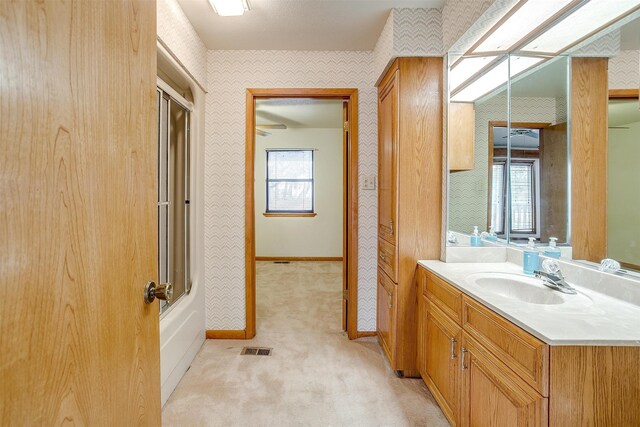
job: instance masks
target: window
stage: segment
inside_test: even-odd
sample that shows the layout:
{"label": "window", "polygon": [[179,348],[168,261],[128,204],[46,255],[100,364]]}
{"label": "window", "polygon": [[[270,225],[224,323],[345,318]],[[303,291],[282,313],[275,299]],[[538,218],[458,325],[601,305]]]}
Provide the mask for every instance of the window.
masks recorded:
{"label": "window", "polygon": [[[539,221],[538,209],[539,201],[539,186],[537,180],[539,161],[535,159],[512,159],[510,169],[511,209],[511,229],[510,234],[514,237],[527,237],[531,236],[538,237]],[[492,168],[491,215],[491,225],[496,233],[501,235],[505,235],[506,199],[507,195],[505,190],[507,186],[506,163],[505,159],[495,159]]]}
{"label": "window", "polygon": [[314,207],[314,154],[313,150],[267,150],[266,155],[267,163],[266,184],[266,213],[314,213]]}

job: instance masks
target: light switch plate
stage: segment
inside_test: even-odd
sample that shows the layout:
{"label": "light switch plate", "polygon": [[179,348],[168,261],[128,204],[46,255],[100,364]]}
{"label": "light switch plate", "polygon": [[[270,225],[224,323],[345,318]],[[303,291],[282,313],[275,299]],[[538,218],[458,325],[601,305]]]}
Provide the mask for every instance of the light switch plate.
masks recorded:
{"label": "light switch plate", "polygon": [[374,176],[364,176],[362,179],[362,189],[365,190],[375,190],[376,188],[376,177]]}

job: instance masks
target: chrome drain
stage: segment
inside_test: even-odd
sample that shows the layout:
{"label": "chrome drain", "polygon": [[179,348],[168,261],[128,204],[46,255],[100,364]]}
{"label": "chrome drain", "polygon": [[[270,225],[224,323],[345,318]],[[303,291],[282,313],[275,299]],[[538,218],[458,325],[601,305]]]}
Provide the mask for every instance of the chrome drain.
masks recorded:
{"label": "chrome drain", "polygon": [[270,356],[272,351],[272,348],[260,347],[244,347],[241,352],[241,355],[249,355],[266,356]]}

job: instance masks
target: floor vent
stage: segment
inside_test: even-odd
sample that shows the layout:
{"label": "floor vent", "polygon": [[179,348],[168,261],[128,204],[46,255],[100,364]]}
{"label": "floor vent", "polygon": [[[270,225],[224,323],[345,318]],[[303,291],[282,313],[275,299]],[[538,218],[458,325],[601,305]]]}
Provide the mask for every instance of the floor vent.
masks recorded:
{"label": "floor vent", "polygon": [[274,261],[274,264],[290,264],[290,261]]}
{"label": "floor vent", "polygon": [[272,348],[259,347],[244,347],[241,352],[241,355],[249,355],[266,356],[270,356],[272,351]]}

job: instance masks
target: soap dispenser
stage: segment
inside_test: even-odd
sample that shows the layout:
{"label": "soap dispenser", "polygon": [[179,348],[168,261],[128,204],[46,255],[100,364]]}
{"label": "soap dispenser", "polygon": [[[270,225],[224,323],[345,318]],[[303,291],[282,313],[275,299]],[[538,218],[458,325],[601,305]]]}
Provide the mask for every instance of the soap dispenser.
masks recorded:
{"label": "soap dispenser", "polygon": [[481,245],[481,237],[479,233],[478,226],[474,226],[474,230],[472,235],[470,237],[470,242],[471,246],[476,247],[482,246]]}
{"label": "soap dispenser", "polygon": [[559,259],[561,256],[561,252],[557,247],[557,238],[555,237],[550,237],[549,240],[549,247],[544,251],[544,255],[553,258]]}
{"label": "soap dispenser", "polygon": [[535,237],[529,237],[529,242],[524,252],[523,257],[523,270],[525,274],[533,275],[535,270],[539,269],[539,253],[535,247]]}
{"label": "soap dispenser", "polygon": [[486,238],[486,240],[495,242],[496,240],[497,242],[497,235],[494,230],[493,226],[490,226],[489,232]]}

